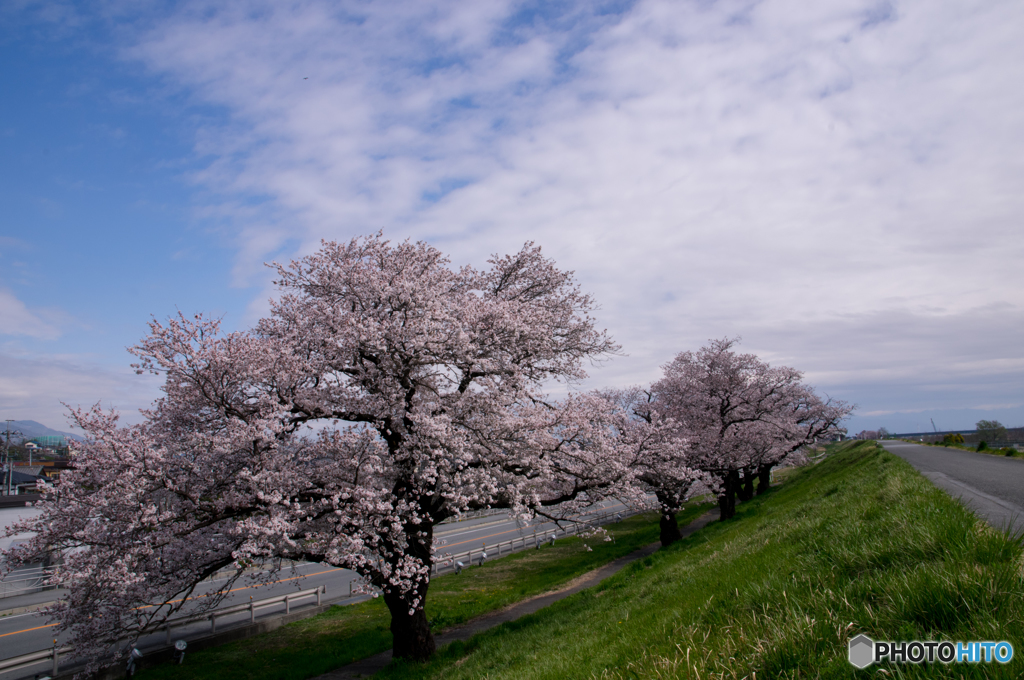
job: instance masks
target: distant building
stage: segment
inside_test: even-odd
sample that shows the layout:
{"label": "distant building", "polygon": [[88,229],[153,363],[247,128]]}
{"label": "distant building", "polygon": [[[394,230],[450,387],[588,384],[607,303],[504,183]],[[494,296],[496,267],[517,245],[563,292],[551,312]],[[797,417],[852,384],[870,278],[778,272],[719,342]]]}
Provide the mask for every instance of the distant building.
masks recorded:
{"label": "distant building", "polygon": [[36,491],[37,483],[43,479],[41,477],[14,470],[10,472],[0,473],[0,493],[5,493],[9,488],[14,495],[20,495],[24,493],[32,493]]}
{"label": "distant building", "polygon": [[60,475],[62,471],[72,467],[71,461],[56,460],[58,461],[39,461],[37,465],[41,466],[39,476],[51,481],[56,480]]}
{"label": "distant building", "polygon": [[44,435],[42,436],[34,437],[30,443],[36,443],[37,445],[42,447],[56,450],[57,449],[67,448],[68,445],[66,437],[62,435]]}

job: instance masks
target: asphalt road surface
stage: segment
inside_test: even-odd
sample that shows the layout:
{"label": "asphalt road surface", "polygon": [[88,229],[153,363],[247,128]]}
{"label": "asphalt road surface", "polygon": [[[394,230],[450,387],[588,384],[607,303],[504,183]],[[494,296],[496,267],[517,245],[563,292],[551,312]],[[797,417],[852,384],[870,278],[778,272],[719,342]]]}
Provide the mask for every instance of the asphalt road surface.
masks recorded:
{"label": "asphalt road surface", "polygon": [[1000,529],[1011,527],[1016,534],[1024,534],[1024,460],[943,447],[926,446],[898,441],[880,441],[883,447],[910,463],[937,486],[961,501],[993,526]]}
{"label": "asphalt road surface", "polygon": [[[345,604],[363,600],[368,596],[348,597],[350,583],[359,577],[353,572],[320,564],[301,563],[281,570],[274,585],[258,587],[249,586],[240,579],[223,603],[223,607],[249,602],[250,596],[255,601],[326,585],[327,591],[323,601]],[[436,526],[435,542],[439,556],[445,553],[456,554],[472,549],[489,546],[552,528],[554,524],[538,520],[527,526],[520,526],[503,514]],[[53,642],[52,627],[44,617],[33,611],[0,616],[0,660],[22,655],[51,647]],[[173,629],[172,639],[190,639],[209,632],[210,623],[205,621]],[[249,614],[245,612],[217,619],[217,631],[248,623]],[[140,639],[141,651],[164,646],[166,637],[163,631]],[[30,676],[45,667],[45,663],[37,668],[9,673],[0,672],[0,680]],[[33,604],[56,599],[62,594],[60,590],[29,597]],[[22,603],[25,598],[0,598],[0,613]],[[590,513],[622,509],[622,503],[608,502],[597,505]],[[316,604],[314,598],[292,605],[292,612]],[[283,613],[285,606],[281,605],[258,616]],[[207,588],[214,589],[218,584],[212,581]]]}

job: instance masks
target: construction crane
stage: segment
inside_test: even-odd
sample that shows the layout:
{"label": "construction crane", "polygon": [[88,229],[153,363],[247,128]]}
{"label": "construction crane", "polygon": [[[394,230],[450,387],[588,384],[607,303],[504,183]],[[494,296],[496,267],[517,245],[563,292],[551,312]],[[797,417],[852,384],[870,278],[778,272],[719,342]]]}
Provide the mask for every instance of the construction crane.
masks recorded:
{"label": "construction crane", "polygon": [[933,418],[930,418],[933,429],[935,433],[938,433],[938,431]]}

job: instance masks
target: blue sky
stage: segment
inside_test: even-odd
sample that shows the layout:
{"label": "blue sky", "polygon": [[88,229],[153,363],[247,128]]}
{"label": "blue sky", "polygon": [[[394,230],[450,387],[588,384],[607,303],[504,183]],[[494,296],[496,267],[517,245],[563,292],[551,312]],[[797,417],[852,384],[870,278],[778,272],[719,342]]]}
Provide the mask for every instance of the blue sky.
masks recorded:
{"label": "blue sky", "polygon": [[126,348],[144,335],[149,317],[200,311],[223,317],[227,328],[247,328],[265,312],[273,290],[266,262],[309,254],[324,239],[344,239],[382,229],[392,239],[426,239],[460,263],[478,264],[533,239],[602,303],[599,318],[628,354],[592,370],[589,387],[650,382],[675,354],[717,337],[743,336],[742,349],[801,369],[819,390],[860,405],[849,427],[907,430],[968,427],[981,417],[1024,425],[1023,276],[1024,154],[1023,5],[1012,2],[835,1],[819,7],[795,2],[428,2],[33,2],[17,0],[0,8],[0,341],[0,409],[10,417],[65,427],[63,403],[117,407],[129,423],[158,393],[158,383],[132,373]]}

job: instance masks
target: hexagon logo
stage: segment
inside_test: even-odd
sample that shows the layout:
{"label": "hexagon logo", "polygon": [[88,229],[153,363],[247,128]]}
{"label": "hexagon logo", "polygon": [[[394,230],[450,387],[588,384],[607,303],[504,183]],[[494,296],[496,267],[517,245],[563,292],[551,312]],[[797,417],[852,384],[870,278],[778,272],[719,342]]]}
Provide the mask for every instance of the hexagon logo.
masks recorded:
{"label": "hexagon logo", "polygon": [[874,660],[874,642],[864,634],[860,634],[849,641],[849,662],[858,669],[862,669],[872,664]]}

